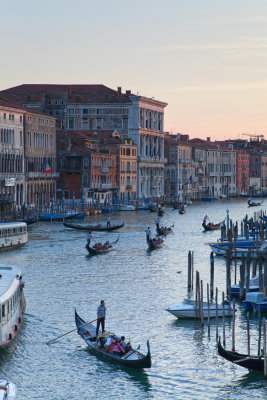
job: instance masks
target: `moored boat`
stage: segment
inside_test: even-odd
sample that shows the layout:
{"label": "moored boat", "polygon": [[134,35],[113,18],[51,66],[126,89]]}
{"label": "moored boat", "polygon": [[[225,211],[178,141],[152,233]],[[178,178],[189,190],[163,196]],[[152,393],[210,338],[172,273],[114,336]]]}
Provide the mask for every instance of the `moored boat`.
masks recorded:
{"label": "moored boat", "polygon": [[[250,279],[249,284],[249,292],[258,292],[259,290],[259,275],[257,275]],[[240,284],[236,284],[238,285],[232,285],[230,288],[230,294],[233,296],[239,296],[240,292]],[[244,290],[246,290],[246,285],[244,285]]]}
{"label": "moored boat", "polygon": [[[166,309],[169,313],[173,315],[177,318],[186,319],[191,319],[196,317],[196,304],[194,300],[183,299],[185,300],[180,304]],[[220,317],[224,316],[229,317],[233,316],[234,309],[225,301],[224,308],[222,304],[217,304],[217,316]],[[216,318],[216,303],[209,303],[209,307],[205,301],[203,304],[203,318],[208,318],[208,308],[209,308],[210,318]],[[197,309],[197,314],[199,319],[199,314]]]}
{"label": "moored boat", "polygon": [[136,207],[132,205],[122,204],[119,206],[119,210],[122,211],[136,211]]}
{"label": "moored boat", "polygon": [[0,251],[10,250],[21,246],[26,244],[28,241],[27,224],[24,222],[11,222],[9,223],[0,223]]}
{"label": "moored boat", "polygon": [[253,202],[250,200],[248,200],[248,206],[250,207],[261,206],[263,204],[263,200],[259,202]]}
{"label": "moored boat", "polygon": [[39,220],[42,221],[51,222],[49,221],[55,222],[62,221],[66,219],[70,219],[83,218],[81,213],[71,212],[69,213],[64,214],[60,214],[54,213],[56,214],[51,213],[43,214],[39,216]]}
{"label": "moored boat", "polygon": [[263,292],[258,292],[250,292],[246,294],[246,297],[244,301],[241,302],[246,310],[251,310],[258,311],[259,309],[262,311],[267,311],[267,297],[265,297]]}
{"label": "moored boat", "polygon": [[66,227],[78,230],[95,231],[111,231],[119,229],[123,227],[124,226],[124,222],[123,222],[120,224],[114,225],[110,225],[108,228],[106,224],[91,225],[87,224],[76,224],[64,222],[64,226],[66,226]]}
{"label": "moored boat", "polygon": [[242,354],[235,351],[230,351],[223,348],[219,338],[218,347],[218,352],[220,356],[233,363],[239,366],[246,368],[250,370],[264,371],[264,358],[260,356],[254,356],[247,354]]}
{"label": "moored boat", "polygon": [[78,333],[88,346],[91,351],[96,355],[108,361],[128,367],[135,368],[151,368],[151,358],[149,342],[147,340],[147,346],[148,350],[146,355],[144,355],[137,350],[132,349],[122,356],[112,354],[103,349],[104,350],[100,349],[97,345],[96,330],[95,326],[90,323],[86,324],[86,322],[79,316],[75,309],[75,320]]}
{"label": "moored boat", "polygon": [[1,309],[0,322],[0,346],[4,346],[11,342],[16,335],[21,326],[26,306],[23,290],[21,286],[20,279],[20,271],[18,267],[10,266],[0,265],[0,303]]}
{"label": "moored boat", "polygon": [[118,236],[117,240],[111,243],[107,242],[103,244],[99,243],[97,243],[92,247],[87,243],[85,247],[91,255],[95,255],[108,253],[114,249],[114,245],[118,243],[119,238]]}
{"label": "moored boat", "polygon": [[5,377],[1,376],[0,377],[0,400],[14,400],[16,399],[17,389],[15,384]]}

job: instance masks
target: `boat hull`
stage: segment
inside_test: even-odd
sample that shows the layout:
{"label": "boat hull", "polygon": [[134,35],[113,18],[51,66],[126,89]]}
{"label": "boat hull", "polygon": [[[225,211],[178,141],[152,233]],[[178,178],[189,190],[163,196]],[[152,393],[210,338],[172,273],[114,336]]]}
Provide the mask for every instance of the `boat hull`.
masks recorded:
{"label": "boat hull", "polygon": [[[90,341],[95,334],[95,327],[90,324],[86,324],[84,327],[78,328],[82,325],[86,323],[83,319],[81,319],[75,309],[75,318],[76,326],[78,330],[78,333],[88,346],[88,348],[92,353],[98,357],[103,359],[103,360],[107,361],[127,367],[140,369],[147,368],[151,368],[151,359],[149,342],[147,342],[148,351],[146,356],[142,354],[136,350],[133,350],[132,356],[136,357],[136,359],[129,359],[115,356],[115,355],[101,351],[95,347],[95,341]],[[89,337],[85,335],[88,333]],[[131,357],[131,354],[128,356]]]}
{"label": "boat hull", "polygon": [[220,356],[233,363],[236,365],[249,369],[249,370],[264,371],[264,360],[262,357],[252,356],[245,354],[238,353],[234,351],[229,351],[223,348],[219,339],[218,346],[218,352]]}
{"label": "boat hull", "polygon": [[66,227],[78,230],[93,231],[112,231],[117,230],[123,227],[124,225],[124,223],[123,223],[119,225],[111,225],[110,227],[104,226],[84,225],[86,224],[78,225],[80,224],[75,224],[64,222],[64,226],[66,226]]}
{"label": "boat hull", "polygon": [[[166,310],[167,311],[171,314],[177,318],[182,319],[195,319],[196,315],[195,306],[189,307],[191,308],[183,306],[185,305],[180,305],[182,306],[173,307]],[[224,312],[224,316],[227,317],[232,317],[233,315],[233,310],[231,307],[230,309],[228,305],[225,305]],[[212,305],[210,307],[210,318],[216,318],[216,306]],[[223,312],[222,305],[218,305],[218,317],[223,317]],[[203,307],[203,318],[208,318],[208,309],[207,307]]]}

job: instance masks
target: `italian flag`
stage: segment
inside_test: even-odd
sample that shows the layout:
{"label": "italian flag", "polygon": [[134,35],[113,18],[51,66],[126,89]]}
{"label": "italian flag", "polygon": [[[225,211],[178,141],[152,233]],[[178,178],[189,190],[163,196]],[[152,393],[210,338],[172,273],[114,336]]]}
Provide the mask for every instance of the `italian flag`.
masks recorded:
{"label": "italian flag", "polygon": [[44,173],[52,173],[52,161],[50,157],[47,159],[47,161],[44,168]]}

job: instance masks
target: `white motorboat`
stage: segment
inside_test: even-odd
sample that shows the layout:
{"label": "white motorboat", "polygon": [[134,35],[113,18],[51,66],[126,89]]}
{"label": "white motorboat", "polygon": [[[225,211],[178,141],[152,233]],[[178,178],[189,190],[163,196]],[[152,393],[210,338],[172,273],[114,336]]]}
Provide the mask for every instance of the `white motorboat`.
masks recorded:
{"label": "white motorboat", "polygon": [[28,241],[27,224],[23,222],[12,222],[8,223],[0,223],[0,251],[3,251],[13,249],[20,246],[25,245]]}
{"label": "white motorboat", "polygon": [[122,204],[121,204],[119,208],[121,212],[122,211],[136,211],[136,207],[132,205]]}
{"label": "white motorboat", "polygon": [[[232,248],[232,255],[233,257],[242,258],[243,254],[245,257],[247,256],[249,251],[251,252],[251,258],[257,257],[258,253],[258,252],[263,253],[265,253],[267,249],[265,244],[263,244],[260,248],[256,250],[251,247],[249,248],[241,247],[236,249]],[[227,254],[227,250],[229,250],[229,248],[214,244],[210,244],[211,251],[218,256],[226,256]]]}
{"label": "white motorboat", "polygon": [[0,305],[1,309],[0,316],[0,347],[4,346],[10,343],[16,335],[20,328],[23,319],[26,306],[26,302],[24,296],[22,284],[22,281],[20,281],[20,271],[18,267],[10,266],[0,265]]}
{"label": "white motorboat", "polygon": [[[186,319],[194,319],[196,316],[196,309],[194,300],[190,300],[184,299],[183,303],[166,309],[169,313],[173,315],[177,318]],[[224,308],[223,312],[223,305],[218,303],[217,310],[218,317],[222,317],[224,312],[225,317],[231,317],[234,311],[232,307],[225,301]],[[216,303],[209,303],[210,318],[216,318]],[[203,305],[203,317],[208,319],[208,303],[204,302]],[[199,313],[197,313],[197,318],[199,318]]]}
{"label": "white motorboat", "polygon": [[17,389],[15,384],[5,377],[1,377],[0,375],[0,400],[15,400],[16,398]]}

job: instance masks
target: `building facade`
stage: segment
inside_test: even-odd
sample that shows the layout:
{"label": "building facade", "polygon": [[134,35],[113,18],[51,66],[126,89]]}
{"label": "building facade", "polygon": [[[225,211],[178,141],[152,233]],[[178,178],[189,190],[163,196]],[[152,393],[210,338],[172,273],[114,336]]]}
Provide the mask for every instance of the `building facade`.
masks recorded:
{"label": "building facade", "polygon": [[48,204],[51,200],[53,194],[54,199],[56,199],[56,180],[58,175],[56,165],[56,118],[45,115],[38,112],[26,110],[24,118],[25,167],[25,203],[28,205],[33,205],[38,207],[42,207]]}
{"label": "building facade", "polygon": [[4,214],[8,213],[14,208],[20,209],[24,202],[25,185],[24,162],[24,148],[23,121],[24,111],[8,100],[0,97],[0,211]]}

